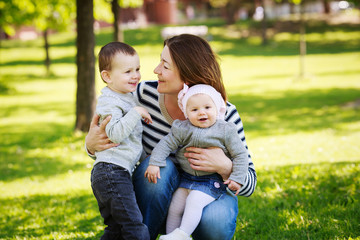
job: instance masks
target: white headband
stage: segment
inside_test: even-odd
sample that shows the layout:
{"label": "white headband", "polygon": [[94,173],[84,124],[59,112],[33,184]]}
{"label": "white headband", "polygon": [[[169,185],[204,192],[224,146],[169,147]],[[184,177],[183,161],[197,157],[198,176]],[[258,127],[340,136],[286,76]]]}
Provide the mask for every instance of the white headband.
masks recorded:
{"label": "white headband", "polygon": [[201,84],[195,85],[189,88],[185,83],[183,89],[179,92],[178,97],[178,104],[180,108],[183,112],[186,118],[188,118],[188,117],[186,113],[186,106],[188,99],[192,96],[196,94],[201,94],[199,93],[205,94],[211,97],[216,106],[217,110],[217,118],[220,119],[224,119],[226,110],[226,106],[224,101],[220,93],[213,88],[213,87],[209,85]]}

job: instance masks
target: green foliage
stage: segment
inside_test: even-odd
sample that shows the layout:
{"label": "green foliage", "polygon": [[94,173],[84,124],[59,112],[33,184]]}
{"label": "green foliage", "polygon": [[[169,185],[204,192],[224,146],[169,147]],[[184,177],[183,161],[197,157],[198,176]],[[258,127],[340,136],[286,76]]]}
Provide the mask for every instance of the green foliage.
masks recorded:
{"label": "green foliage", "polygon": [[[358,143],[360,138],[360,69],[360,35],[359,26],[330,26],[316,22],[309,24],[307,35],[308,42],[307,71],[311,77],[305,81],[295,83],[292,78],[298,72],[298,34],[289,32],[284,32],[274,35],[268,46],[262,48],[260,36],[250,34],[246,37],[239,37],[247,26],[257,26],[250,22],[241,22],[229,27],[217,22],[208,25],[212,39],[210,43],[219,56],[225,83],[230,101],[236,105],[242,117],[248,143],[258,175],[258,182],[255,193],[249,198],[239,197],[239,214],[234,239],[359,239],[360,200],[360,148]],[[93,161],[84,153],[84,133],[74,133],[76,77],[75,54],[75,33],[63,33],[51,35],[54,76],[44,77],[42,64],[42,41],[2,41],[2,56],[0,68],[0,173],[0,239],[100,239],[104,226],[90,188],[90,173]],[[152,28],[125,30],[125,41],[135,47],[140,56],[142,80],[155,79],[153,70],[158,62],[162,47],[161,26],[156,26]],[[100,47],[112,40],[112,32],[108,29],[100,32],[96,37],[96,54]],[[104,84],[97,75],[97,94]]]}
{"label": "green foliage", "polygon": [[360,8],[360,0],[349,0],[349,2],[353,3],[355,7]]}
{"label": "green foliage", "polygon": [[61,31],[65,30],[71,26],[76,17],[75,10],[75,1],[59,0],[36,0],[34,3],[36,11],[34,22],[35,26],[40,30],[43,31],[47,29],[51,29]]}
{"label": "green foliage", "polygon": [[31,2],[27,1],[17,0],[4,0],[0,2],[0,28],[2,28],[7,34],[11,35],[15,34],[15,30],[14,26],[19,26],[23,24],[27,24],[31,22],[31,20],[34,16],[35,7],[34,6]]}
{"label": "green foliage", "polygon": [[12,35],[16,33],[14,27],[26,25],[34,25],[38,30],[43,31],[47,29],[62,31],[70,27],[75,18],[75,1],[59,0],[35,0],[37,1],[29,0],[5,0],[0,3],[0,26],[7,34]]}
{"label": "green foliage", "polygon": [[[0,2],[0,26],[8,35],[15,35],[15,27],[25,25],[34,25],[38,30],[42,31],[49,29],[60,31],[66,30],[72,27],[76,17],[75,5],[75,1],[61,0],[4,0]],[[101,0],[94,0],[94,13],[95,19],[112,22],[113,18],[111,10],[111,5],[109,1]],[[126,8],[130,7],[133,8],[142,6],[144,0],[118,0],[121,7]]]}
{"label": "green foliage", "polygon": [[212,7],[217,8],[225,7],[228,2],[228,0],[209,0],[210,3]]}
{"label": "green foliage", "polygon": [[110,1],[100,0],[94,0],[94,18],[97,20],[101,20],[109,22],[113,22],[114,21],[114,17],[112,13],[111,7],[111,3]]}
{"label": "green foliage", "polygon": [[118,0],[119,4],[120,7],[125,8],[133,8],[142,6],[144,1],[142,0]]}

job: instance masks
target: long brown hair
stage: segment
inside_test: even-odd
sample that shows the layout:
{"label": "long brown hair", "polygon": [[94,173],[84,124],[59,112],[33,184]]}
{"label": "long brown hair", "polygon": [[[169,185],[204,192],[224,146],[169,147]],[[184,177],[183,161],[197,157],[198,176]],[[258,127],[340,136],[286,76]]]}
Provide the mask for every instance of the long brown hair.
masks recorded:
{"label": "long brown hair", "polygon": [[164,41],[164,45],[168,46],[172,59],[179,71],[180,77],[189,87],[198,84],[205,84],[210,85],[220,92],[224,100],[227,101],[226,93],[222,78],[220,67],[215,54],[207,41],[202,38],[195,35],[187,34],[180,34]]}

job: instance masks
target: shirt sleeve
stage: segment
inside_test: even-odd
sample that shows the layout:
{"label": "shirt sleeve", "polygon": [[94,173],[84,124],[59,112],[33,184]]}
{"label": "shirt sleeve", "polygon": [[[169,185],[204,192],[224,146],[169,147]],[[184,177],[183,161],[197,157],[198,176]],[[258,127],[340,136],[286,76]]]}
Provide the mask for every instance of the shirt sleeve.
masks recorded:
{"label": "shirt sleeve", "polygon": [[247,151],[248,167],[248,171],[246,175],[244,183],[239,193],[239,196],[244,196],[248,197],[251,196],[255,189],[257,181],[257,176],[253,162],[247,146],[245,135],[243,124],[239,114],[235,106],[227,101],[227,110],[225,118],[225,121],[234,123],[236,125],[237,133],[237,134],[239,138],[238,142],[240,140]]}
{"label": "shirt sleeve", "polygon": [[86,145],[86,143],[84,144],[85,150],[88,156],[94,160],[96,160],[96,155],[92,154],[88,151],[88,149]]}
{"label": "shirt sleeve", "polygon": [[114,104],[114,98],[106,96],[100,96],[98,100],[97,108],[97,112],[103,120],[106,116],[110,115],[112,116],[110,122],[106,126],[105,130],[107,135],[111,141],[115,143],[119,143],[128,137],[132,133],[138,122],[141,118],[141,115],[132,107],[125,115],[123,108],[119,105]]}
{"label": "shirt sleeve", "polygon": [[181,144],[182,142],[182,135],[183,131],[179,120],[175,120],[172,126],[169,134],[162,138],[153,150],[149,161],[149,164],[161,167],[166,166],[166,159],[172,151],[176,150]]}
{"label": "shirt sleeve", "polygon": [[235,124],[231,123],[227,123],[226,125],[225,136],[225,143],[227,150],[228,150],[232,160],[233,164],[232,172],[229,178],[230,179],[242,185],[244,185],[246,176],[248,171],[248,160],[247,156],[248,154],[242,142],[243,141],[239,141]]}

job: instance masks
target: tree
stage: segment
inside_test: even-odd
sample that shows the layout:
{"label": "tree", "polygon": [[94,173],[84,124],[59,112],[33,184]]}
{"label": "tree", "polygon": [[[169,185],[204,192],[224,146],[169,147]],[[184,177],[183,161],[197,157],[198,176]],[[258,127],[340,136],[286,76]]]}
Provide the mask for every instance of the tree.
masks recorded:
{"label": "tree", "polygon": [[93,0],[76,0],[77,12],[76,18],[77,28],[77,70],[77,83],[76,106],[76,117],[75,130],[79,130],[84,132],[88,131],[92,117],[94,113],[96,99],[95,88],[95,57],[94,53],[95,41],[94,29]]}
{"label": "tree", "polygon": [[[34,18],[33,10],[34,6],[27,1],[18,1],[14,4],[14,0],[0,0],[0,34],[4,33],[10,36],[14,35],[16,32],[16,28],[24,24],[30,24],[32,19]],[[1,46],[1,38],[0,40],[0,48]]]}
{"label": "tree", "polygon": [[12,0],[2,0],[6,2],[0,3],[0,26],[7,34],[11,35],[15,34],[15,28],[24,25],[31,25],[36,27],[36,29],[42,32],[44,37],[45,61],[46,71],[48,75],[50,72],[50,60],[48,35],[49,29],[60,31],[67,29],[71,24],[74,19],[74,9],[75,5],[72,1],[64,0],[35,0],[37,1],[27,0],[18,1]]}
{"label": "tree", "polygon": [[24,1],[2,0],[0,3],[0,27],[6,34],[10,35],[14,35],[16,31],[15,29],[20,26],[24,24],[29,24],[34,17],[34,13],[35,9],[34,5],[29,1],[24,0]]}
{"label": "tree", "polygon": [[124,36],[123,31],[121,27],[121,12],[123,8],[134,8],[139,7],[143,5],[143,0],[112,0],[111,3],[111,7],[114,18],[113,24],[114,28],[114,41],[124,42]]}
{"label": "tree", "polygon": [[[359,14],[360,12],[360,0],[348,0],[356,9],[357,7]],[[360,13],[359,15],[360,18]]]}
{"label": "tree", "polygon": [[300,36],[299,43],[300,59],[300,63],[299,80],[304,79],[305,75],[305,65],[306,47],[306,29],[304,15],[304,8],[303,3],[301,4],[300,2],[300,30],[299,28]]}
{"label": "tree", "polygon": [[112,8],[111,7],[114,18],[113,24],[114,30],[114,41],[123,42],[124,40],[124,35],[121,26],[121,8],[119,4],[118,0],[112,0],[111,4]]}
{"label": "tree", "polygon": [[268,42],[267,37],[267,19],[264,0],[240,0],[242,1],[236,0],[210,0],[210,3],[213,7],[218,8],[223,8],[225,12],[225,16],[227,24],[231,24],[235,23],[236,19],[236,14],[239,10],[242,7],[246,7],[249,11],[251,13],[250,16],[252,16],[255,8],[258,6],[261,6],[263,10],[263,15],[261,29],[262,41],[262,45],[267,45]]}
{"label": "tree", "polygon": [[306,48],[306,20],[304,14],[305,14],[304,3],[314,1],[312,0],[289,0],[289,2],[299,6],[300,7],[299,18],[299,54],[300,58],[299,65],[299,73],[296,78],[298,80],[303,80],[305,77],[306,72],[305,68],[305,64]]}
{"label": "tree", "polygon": [[143,6],[143,0],[94,0],[95,8],[94,13],[95,19],[99,20],[103,20],[108,22],[112,22],[114,31],[113,36],[113,41],[117,41],[124,42],[124,37],[123,30],[121,24],[121,19],[122,9],[127,8],[137,8]]}
{"label": "tree", "polygon": [[50,56],[49,49],[50,45],[49,41],[48,36],[50,30],[63,31],[67,29],[71,26],[74,19],[75,5],[73,1],[63,0],[37,0],[34,2],[36,11],[35,12],[36,15],[33,23],[37,29],[43,33],[45,53],[46,53],[45,64],[48,76],[50,73]]}
{"label": "tree", "polygon": [[267,45],[268,41],[267,34],[267,18],[266,7],[265,0],[255,0],[256,4],[262,8],[263,14],[261,21],[261,31],[262,41],[262,45]]}
{"label": "tree", "polygon": [[215,8],[222,8],[224,11],[225,19],[227,23],[227,24],[231,24],[235,23],[236,19],[236,18],[235,14],[237,13],[241,6],[241,1],[237,0],[209,0],[211,6]]}

